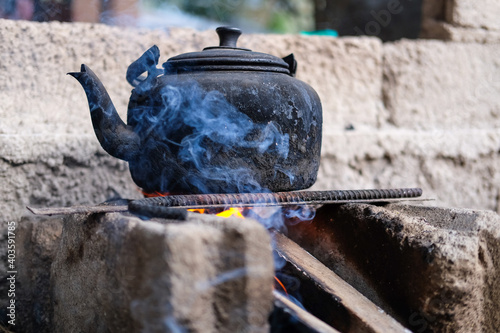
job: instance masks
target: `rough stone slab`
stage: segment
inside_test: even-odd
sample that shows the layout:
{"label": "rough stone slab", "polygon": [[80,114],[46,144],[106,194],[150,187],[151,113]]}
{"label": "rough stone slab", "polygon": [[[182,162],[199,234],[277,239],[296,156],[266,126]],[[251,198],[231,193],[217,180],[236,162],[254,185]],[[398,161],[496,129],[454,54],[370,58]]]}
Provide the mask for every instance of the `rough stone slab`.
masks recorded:
{"label": "rough stone slab", "polygon": [[490,130],[420,131],[390,130],[374,132],[364,131],[350,131],[323,136],[322,158],[317,182],[312,188],[316,190],[405,187],[422,187],[425,198],[431,198],[437,200],[427,204],[492,210],[500,212],[500,129]]}
{"label": "rough stone slab", "polygon": [[420,38],[431,39],[468,43],[500,43],[500,30],[490,30],[478,28],[466,28],[455,26],[445,22],[432,19],[427,19],[422,22]]}
{"label": "rough stone slab", "polygon": [[[94,135],[44,135],[0,135],[0,180],[2,184],[0,188],[0,221],[16,220],[25,215],[31,215],[25,207],[29,205],[38,207],[57,206],[68,206],[76,204],[96,204],[117,196],[128,198],[138,198],[142,196],[138,188],[132,181],[126,163],[110,156],[102,150]],[[2,232],[5,226],[3,223],[0,228]]]}
{"label": "rough stone slab", "polygon": [[114,213],[105,215],[75,216],[65,220],[59,247],[51,269],[51,281],[54,304],[54,331],[63,332],[79,331],[94,332],[161,332],[185,329],[190,332],[263,332],[269,329],[267,319],[272,307],[273,299],[272,292],[274,269],[269,235],[262,225],[253,220],[227,219],[192,214],[190,220],[182,223],[176,222],[144,221],[122,214]]}
{"label": "rough stone slab", "polygon": [[446,7],[446,22],[459,26],[469,28],[481,28],[489,30],[500,30],[500,2],[496,0],[447,0]]}
{"label": "rough stone slab", "polygon": [[489,42],[495,41],[498,42],[498,35],[500,32],[500,23],[498,19],[500,12],[500,3],[495,0],[482,0],[478,1],[468,0],[422,0],[422,37],[427,38],[433,38],[459,41],[475,41],[479,42],[489,35]]}
{"label": "rough stone slab", "polygon": [[[44,333],[53,332],[53,300],[50,282],[50,269],[52,262],[56,255],[62,231],[62,218],[45,218],[23,217],[17,224],[16,230],[17,268],[16,313],[16,326],[8,328],[17,332],[35,332]],[[2,319],[3,324],[8,322]],[[2,276],[4,271],[0,269]],[[3,275],[1,281],[5,281]]]}
{"label": "rough stone slab", "polygon": [[351,204],[340,206],[325,206],[318,211],[312,224],[299,224],[289,228],[290,237],[370,299],[413,331],[456,332],[497,332],[500,322],[500,299],[499,295],[500,267],[498,260],[500,239],[500,216],[492,212],[472,210],[435,208],[424,206],[392,205],[381,207],[362,204]]}
{"label": "rough stone slab", "polygon": [[478,44],[446,43],[428,40],[412,41],[405,40],[384,45],[384,76],[383,89],[384,101],[389,113],[388,121],[398,127],[420,129],[500,128],[500,62],[496,56],[500,51],[500,44]]}

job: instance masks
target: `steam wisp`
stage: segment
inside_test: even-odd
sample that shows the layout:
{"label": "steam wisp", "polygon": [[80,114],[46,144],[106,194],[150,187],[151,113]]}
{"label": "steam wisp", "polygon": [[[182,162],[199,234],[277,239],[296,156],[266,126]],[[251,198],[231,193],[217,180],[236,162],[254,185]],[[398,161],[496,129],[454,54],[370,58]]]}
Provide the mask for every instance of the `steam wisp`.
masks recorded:
{"label": "steam wisp", "polygon": [[[181,188],[191,189],[197,193],[264,192],[268,189],[261,187],[262,182],[250,166],[256,162],[252,156],[262,156],[263,169],[273,163],[274,173],[289,171],[278,162],[287,158],[289,151],[289,135],[283,133],[279,125],[272,121],[265,123],[257,123],[230,103],[223,94],[215,90],[206,91],[194,80],[182,81],[179,74],[179,81],[174,84],[160,85],[157,77],[160,70],[156,68],[159,52],[156,47],[152,47],[129,67],[127,74],[127,80],[136,87],[132,95],[141,102],[129,107],[128,123],[141,139],[141,151],[131,163],[135,180],[139,179],[139,183],[145,184],[146,189],[158,189],[162,192],[170,192],[174,189]],[[140,175],[140,169],[147,170],[155,169],[158,179],[154,179],[148,174]],[[161,156],[160,160],[150,161],[152,155]],[[147,78],[139,76],[144,72],[148,72]]]}

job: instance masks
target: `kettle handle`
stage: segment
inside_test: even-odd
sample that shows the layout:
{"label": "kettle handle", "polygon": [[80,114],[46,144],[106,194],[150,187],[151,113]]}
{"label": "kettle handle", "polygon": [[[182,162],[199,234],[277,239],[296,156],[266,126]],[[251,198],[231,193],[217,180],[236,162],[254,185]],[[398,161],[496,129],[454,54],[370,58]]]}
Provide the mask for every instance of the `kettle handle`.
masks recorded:
{"label": "kettle handle", "polygon": [[142,74],[146,72],[148,73],[148,77],[152,75],[156,76],[160,74],[158,69],[156,67],[158,64],[160,53],[159,48],[155,45],[150,48],[140,57],[131,64],[129,66],[127,70],[126,77],[127,80],[132,86],[137,87],[141,83],[146,80],[146,77]]}
{"label": "kettle handle", "polygon": [[293,53],[291,53],[291,54],[281,59],[284,61],[288,64],[290,73],[290,76],[295,77],[297,68],[297,62],[295,58]]}

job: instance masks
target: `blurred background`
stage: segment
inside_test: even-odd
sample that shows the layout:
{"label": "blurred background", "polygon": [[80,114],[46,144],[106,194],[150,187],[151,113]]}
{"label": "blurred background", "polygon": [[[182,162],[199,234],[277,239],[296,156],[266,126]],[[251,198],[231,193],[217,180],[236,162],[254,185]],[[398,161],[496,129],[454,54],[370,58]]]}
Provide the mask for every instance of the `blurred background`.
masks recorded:
{"label": "blurred background", "polygon": [[0,18],[40,21],[70,21],[102,23],[113,25],[142,27],[153,29],[167,29],[173,27],[189,27],[199,30],[212,29],[223,24],[238,26],[246,32],[299,33],[337,36],[354,35],[368,35],[378,37],[384,41],[391,41],[403,38],[417,38],[420,31],[422,0],[0,0]]}

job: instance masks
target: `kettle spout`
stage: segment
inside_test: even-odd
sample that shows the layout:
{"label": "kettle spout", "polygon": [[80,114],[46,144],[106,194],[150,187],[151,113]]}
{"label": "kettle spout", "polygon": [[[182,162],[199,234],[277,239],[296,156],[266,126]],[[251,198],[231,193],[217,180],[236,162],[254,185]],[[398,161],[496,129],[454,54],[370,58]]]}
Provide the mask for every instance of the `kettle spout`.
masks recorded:
{"label": "kettle spout", "polygon": [[125,124],[119,116],[107,92],[102,83],[90,68],[82,63],[80,72],[67,73],[77,79],[82,86],[86,94],[88,100],[93,127],[96,135],[103,149],[111,155],[117,158],[127,161],[134,160],[140,151],[140,139],[137,133],[135,133],[132,127]]}

